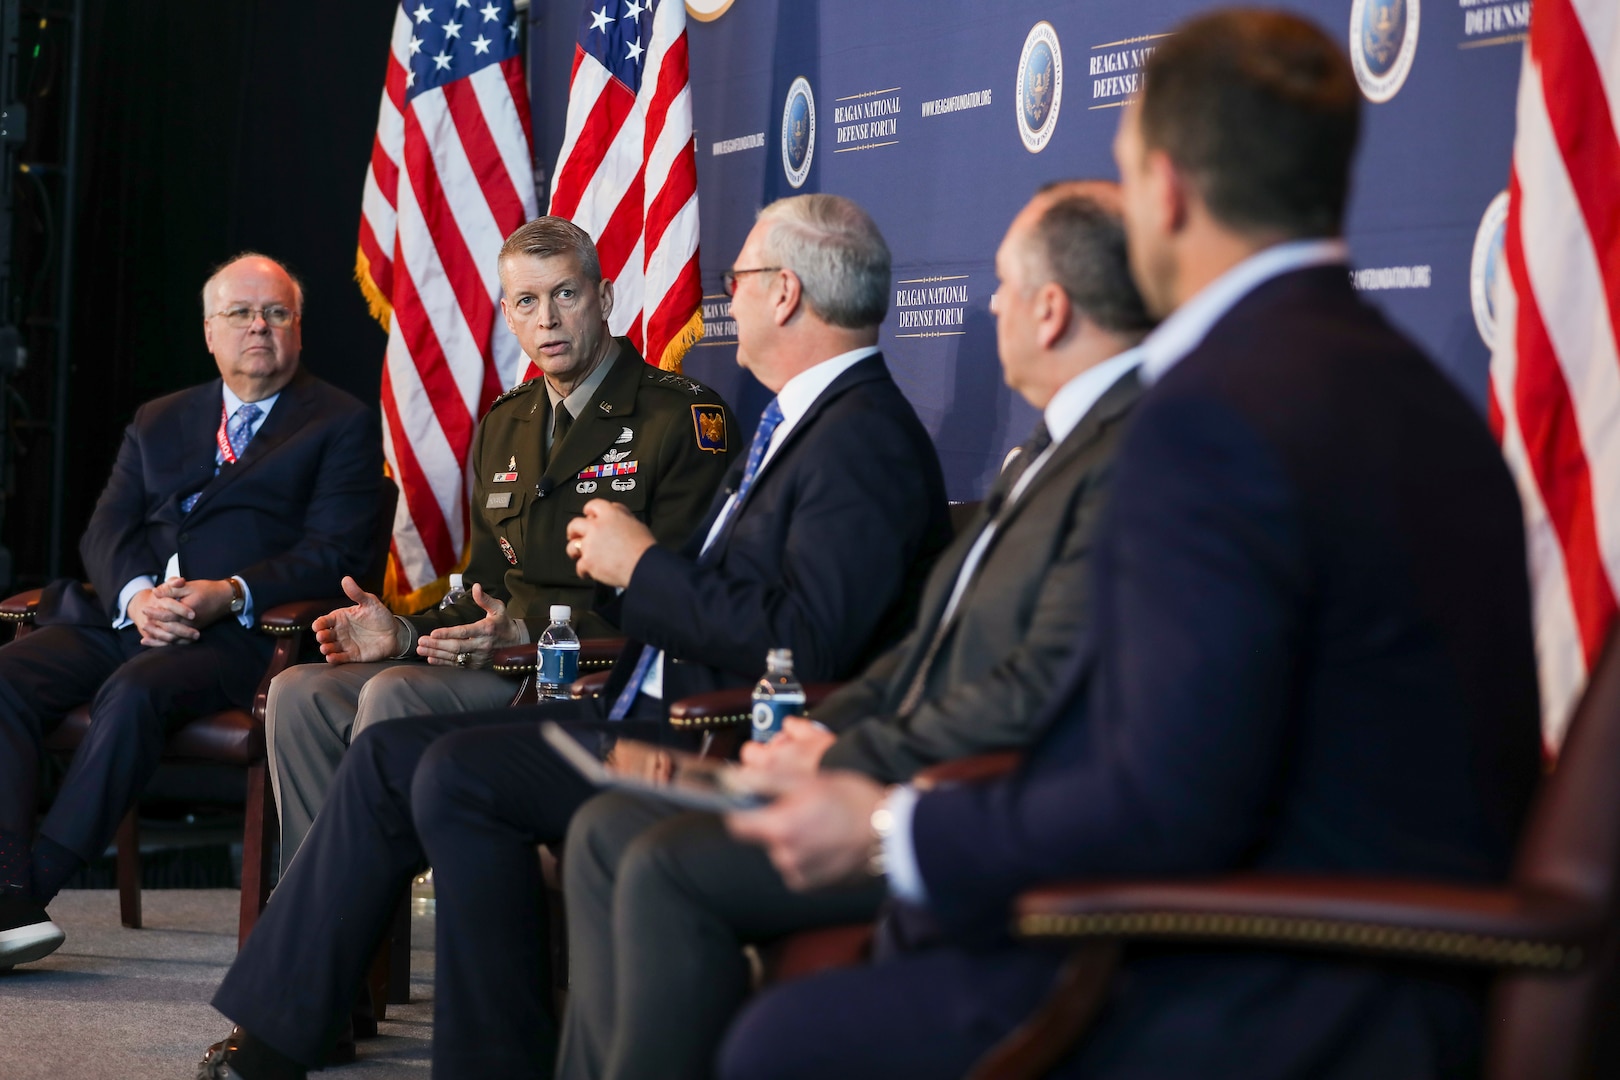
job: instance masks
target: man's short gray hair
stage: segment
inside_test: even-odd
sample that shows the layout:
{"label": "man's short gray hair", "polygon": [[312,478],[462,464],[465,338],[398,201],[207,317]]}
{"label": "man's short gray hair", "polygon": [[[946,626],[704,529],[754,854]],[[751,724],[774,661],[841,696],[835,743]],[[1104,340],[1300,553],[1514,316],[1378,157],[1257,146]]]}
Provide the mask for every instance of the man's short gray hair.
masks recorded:
{"label": "man's short gray hair", "polygon": [[204,319],[214,314],[210,309],[212,303],[210,292],[217,278],[224,270],[242,260],[253,258],[266,260],[281,269],[291,281],[294,288],[297,313],[302,314],[304,306],[304,288],[301,279],[282,262],[260,252],[249,250],[238,253],[217,264],[210,272],[201,289],[201,297]]}
{"label": "man's short gray hair", "polygon": [[498,256],[498,263],[512,257],[522,256],[544,259],[571,253],[576,259],[581,271],[592,284],[600,283],[602,276],[598,252],[589,234],[569,220],[555,216],[541,216],[522,225],[506,238]]}
{"label": "man's short gray hair", "polygon": [[761,249],[765,262],[791,270],[798,276],[807,306],[823,321],[840,327],[862,329],[879,325],[887,314],[892,258],[884,239],[869,215],[854,201],[837,195],[807,194],[777,200],[759,212],[758,221],[769,225]]}

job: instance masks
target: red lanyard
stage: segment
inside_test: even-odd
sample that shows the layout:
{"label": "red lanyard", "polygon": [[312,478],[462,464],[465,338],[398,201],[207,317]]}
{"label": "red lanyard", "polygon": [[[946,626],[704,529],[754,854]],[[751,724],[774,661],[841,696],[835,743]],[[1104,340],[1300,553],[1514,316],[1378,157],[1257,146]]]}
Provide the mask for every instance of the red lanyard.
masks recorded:
{"label": "red lanyard", "polygon": [[222,401],[221,410],[221,420],[216,435],[217,446],[222,462],[233,464],[237,462],[237,455],[232,447],[227,434],[227,417],[225,405]]}

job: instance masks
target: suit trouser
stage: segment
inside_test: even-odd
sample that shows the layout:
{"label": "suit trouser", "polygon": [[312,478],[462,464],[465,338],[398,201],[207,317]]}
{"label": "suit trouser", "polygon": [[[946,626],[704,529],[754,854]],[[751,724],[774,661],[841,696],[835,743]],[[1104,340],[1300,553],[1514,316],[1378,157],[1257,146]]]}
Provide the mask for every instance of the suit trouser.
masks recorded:
{"label": "suit trouser", "polygon": [[0,828],[19,836],[32,835],[43,741],[73,707],[89,702],[92,721],[39,832],[88,862],[99,857],[158,766],[167,734],[188,720],[230,707],[249,707],[274,645],[269,638],[226,620],[205,629],[195,643],[154,647],[141,646],[138,630],[69,625],[48,625],[0,648]]}
{"label": "suit trouser", "polygon": [[536,844],[562,839],[570,816],[592,789],[539,738],[536,719],[601,719],[603,703],[563,702],[462,716],[411,717],[371,727],[356,739],[340,766],[326,806],[212,1001],[221,1012],[285,1054],[312,1067],[324,1059],[359,991],[370,958],[411,875],[426,861],[435,868],[437,967],[436,971],[433,1056],[435,1077],[549,1075],[556,1051],[556,1026],[551,1011],[547,924]]}
{"label": "suit trouser", "polygon": [[[1129,949],[1094,1025],[1068,1059],[1051,1070],[1051,1077],[1093,1080],[1161,1080],[1171,1076],[1208,1080],[1460,1080],[1479,1077],[1484,1031],[1483,978],[1465,969],[1432,972],[1374,961],[1323,962],[1255,951],[1139,947]],[[859,967],[812,976],[776,987],[750,1002],[725,1040],[716,1074],[723,1080],[865,1080],[958,1078],[1044,1001],[1064,953],[1061,948],[1000,946],[977,949],[944,945]]]}
{"label": "suit trouser", "polygon": [[813,927],[873,920],[885,895],[881,882],[804,894],[789,890],[760,848],[732,840],[717,814],[683,812],[662,800],[609,792],[584,804],[569,830],[564,888],[567,901],[570,960],[570,994],[558,1072],[565,1080],[710,1077],[722,1035],[748,995],[750,974],[741,946]]}
{"label": "suit trouser", "polygon": [[317,663],[293,666],[272,681],[266,707],[267,752],[280,823],[282,869],[284,873],[330,791],[340,760],[350,744],[369,724],[403,717],[465,713],[501,707],[511,701],[517,685],[507,678],[486,670],[462,670],[407,660],[335,665]]}

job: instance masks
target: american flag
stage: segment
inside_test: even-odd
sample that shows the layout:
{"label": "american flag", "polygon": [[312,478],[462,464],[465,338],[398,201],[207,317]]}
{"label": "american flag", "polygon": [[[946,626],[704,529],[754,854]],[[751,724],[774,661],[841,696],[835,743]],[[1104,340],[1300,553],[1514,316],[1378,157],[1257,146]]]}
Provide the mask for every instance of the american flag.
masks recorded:
{"label": "american flag", "polygon": [[683,355],[703,334],[698,248],[699,223],[685,8],[682,0],[590,0],[581,19],[571,80],[566,129],[553,186],[549,213],[571,219],[596,239],[604,275],[615,282],[615,305],[609,322],[614,334],[627,335],[650,364],[678,371]]}
{"label": "american flag", "polygon": [[396,15],[377,131],[364,187],[356,276],[372,310],[389,334],[381,390],[386,459],[400,490],[385,597],[398,611],[419,609],[443,594],[443,578],[460,563],[468,535],[464,472],[476,422],[496,395],[528,375],[529,366],[512,335],[499,328],[497,254],[505,236],[537,213],[519,30],[511,0],[433,0],[404,0]]}
{"label": "american flag", "polygon": [[1620,5],[1612,0],[1536,0],[1519,85],[1516,134],[1503,245],[1506,269],[1496,293],[1497,326],[1491,370],[1491,418],[1518,481],[1526,517],[1544,717],[1544,733],[1550,746],[1557,746],[1588,673],[1615,620],[1620,566],[1620,130]]}

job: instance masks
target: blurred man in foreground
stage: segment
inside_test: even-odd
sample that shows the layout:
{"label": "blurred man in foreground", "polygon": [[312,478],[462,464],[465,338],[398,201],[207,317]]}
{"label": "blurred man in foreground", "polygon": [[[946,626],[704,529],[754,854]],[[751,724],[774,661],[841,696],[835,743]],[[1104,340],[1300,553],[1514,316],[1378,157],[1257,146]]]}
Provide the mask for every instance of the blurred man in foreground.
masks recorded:
{"label": "blurred man in foreground", "polygon": [[[926,909],[950,941],[865,968],[797,981],[763,996],[732,1030],[721,1062],[722,1077],[958,1077],[1044,999],[1063,955],[1005,941],[1010,900],[1037,883],[1075,878],[1200,876],[1235,871],[1374,875],[1462,882],[1502,881],[1539,771],[1539,732],[1521,518],[1514,487],[1484,423],[1439,370],[1351,291],[1341,233],[1360,98],[1347,58],[1319,29],[1291,14],[1238,10],[1197,17],[1164,41],[1146,65],[1141,99],[1125,111],[1117,141],[1133,270],[1152,311],[1169,316],[1143,344],[1146,392],[1117,457],[1112,506],[1093,555],[1096,620],[1051,705],[1051,731],[1011,779],[922,794],[847,773],[822,778],[731,824],[737,835],[763,844],[788,881],[806,889],[857,879],[875,859],[896,898]],[[1473,1076],[1485,1027],[1482,979],[1339,961],[1162,947],[1129,954],[1088,1037],[1056,1075],[1096,1077],[1370,1078]]]}

